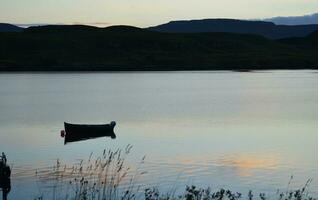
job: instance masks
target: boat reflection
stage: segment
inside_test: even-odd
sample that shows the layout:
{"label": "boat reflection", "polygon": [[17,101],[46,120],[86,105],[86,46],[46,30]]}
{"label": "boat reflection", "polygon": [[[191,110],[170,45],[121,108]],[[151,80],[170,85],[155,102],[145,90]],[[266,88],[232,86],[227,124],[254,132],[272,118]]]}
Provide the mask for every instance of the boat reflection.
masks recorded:
{"label": "boat reflection", "polygon": [[61,130],[61,136],[64,137],[64,142],[65,146],[68,143],[81,141],[85,140],[98,138],[103,137],[110,137],[114,140],[116,138],[116,134],[114,132],[114,128],[116,124],[117,123],[113,121],[109,124],[96,125],[76,124],[64,123],[65,130]]}
{"label": "boat reflection", "polygon": [[9,193],[11,189],[11,179],[9,178],[5,178],[7,179],[0,179],[0,188],[2,191],[2,199],[5,200],[6,200]]}

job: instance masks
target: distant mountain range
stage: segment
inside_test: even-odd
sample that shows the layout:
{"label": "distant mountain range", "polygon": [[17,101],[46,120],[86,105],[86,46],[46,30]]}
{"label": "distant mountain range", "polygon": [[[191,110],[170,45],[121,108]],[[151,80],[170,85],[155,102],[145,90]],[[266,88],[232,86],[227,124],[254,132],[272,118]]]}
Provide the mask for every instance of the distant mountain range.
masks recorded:
{"label": "distant mountain range", "polygon": [[318,13],[314,13],[316,14],[305,15],[303,16],[299,16],[281,17],[277,17],[265,19],[263,20],[266,21],[272,22],[278,25],[303,25],[314,24],[318,24]]}
{"label": "distant mountain range", "polygon": [[281,25],[276,25],[272,22],[256,21],[238,20],[228,19],[206,19],[202,20],[176,21],[148,28],[149,30],[162,32],[173,33],[192,33],[215,32],[223,32],[245,34],[252,34],[261,35],[267,38],[272,39],[277,39],[293,37],[304,37],[317,30],[318,30],[318,25],[297,25],[293,26]]}
{"label": "distant mountain range", "polygon": [[10,24],[4,23],[0,23],[0,32],[19,32],[23,31],[23,28]]}
{"label": "distant mountain range", "polygon": [[[231,19],[203,19],[201,20],[192,20],[174,21],[164,24],[152,27],[146,28],[146,29],[154,31],[172,33],[192,33],[215,32],[225,32],[229,33],[250,34],[254,34],[263,36],[270,39],[279,39],[293,37],[304,37],[317,30],[318,30],[318,24],[296,25],[277,25],[272,22],[258,21],[239,20]],[[273,21],[277,23],[299,22],[309,22],[308,18],[312,21],[318,20],[318,14],[314,15],[310,15],[301,17],[279,18],[265,19],[269,21]],[[24,30],[24,29],[18,26],[13,25],[9,24],[0,24],[0,32],[20,32]]]}
{"label": "distant mountain range", "polygon": [[56,25],[27,28],[22,32],[0,32],[0,71],[57,71],[102,70],[106,71],[135,70],[245,70],[268,69],[318,69],[318,31],[302,38],[289,38],[274,40],[253,34],[221,33],[166,33],[126,26],[117,26],[101,28],[79,25]]}

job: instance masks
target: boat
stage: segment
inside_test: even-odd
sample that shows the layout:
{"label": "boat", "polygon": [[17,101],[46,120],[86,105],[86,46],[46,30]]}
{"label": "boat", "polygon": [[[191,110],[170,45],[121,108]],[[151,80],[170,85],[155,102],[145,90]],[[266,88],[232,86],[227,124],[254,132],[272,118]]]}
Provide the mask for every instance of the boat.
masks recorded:
{"label": "boat", "polygon": [[10,178],[11,174],[11,170],[9,166],[7,164],[7,159],[5,154],[3,152],[2,155],[0,157],[0,188],[2,191],[3,198],[4,200],[7,199],[7,196],[11,189],[11,182]]}
{"label": "boat", "polygon": [[93,125],[83,124],[73,124],[65,122],[64,123],[64,128],[66,129],[61,131],[61,136],[65,138],[65,143],[80,141],[90,139],[102,137],[110,137],[115,140],[116,136],[114,132],[114,126],[115,128],[117,122],[113,121],[109,124],[97,124]]}
{"label": "boat", "polygon": [[11,173],[11,169],[10,168],[7,164],[7,159],[5,154],[4,153],[3,151],[2,154],[0,157],[0,178],[1,180],[5,179],[10,178]]}

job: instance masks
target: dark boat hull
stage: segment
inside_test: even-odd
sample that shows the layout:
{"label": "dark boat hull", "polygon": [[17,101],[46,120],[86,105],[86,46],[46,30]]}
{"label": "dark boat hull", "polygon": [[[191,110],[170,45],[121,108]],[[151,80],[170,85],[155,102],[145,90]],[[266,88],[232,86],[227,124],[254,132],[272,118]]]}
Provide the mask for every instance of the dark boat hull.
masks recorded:
{"label": "dark boat hull", "polygon": [[110,125],[111,124],[94,125],[74,124],[66,123],[65,121],[64,125],[66,134],[65,137],[65,144],[71,142],[79,141],[101,137],[109,137],[116,138],[116,136],[114,132],[114,126]]}
{"label": "dark boat hull", "polygon": [[2,157],[0,154],[0,188],[2,191],[2,199],[7,199],[7,196],[11,189],[11,180],[10,178],[11,174],[11,170],[9,166],[7,165],[7,161],[6,157],[4,153],[2,153]]}

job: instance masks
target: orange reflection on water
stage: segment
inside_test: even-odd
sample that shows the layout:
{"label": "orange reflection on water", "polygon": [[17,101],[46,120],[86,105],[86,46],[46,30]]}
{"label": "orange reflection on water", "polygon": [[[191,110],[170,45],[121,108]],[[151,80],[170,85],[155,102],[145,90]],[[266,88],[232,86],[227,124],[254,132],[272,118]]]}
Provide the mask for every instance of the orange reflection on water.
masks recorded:
{"label": "orange reflection on water", "polygon": [[[255,170],[274,170],[278,168],[280,161],[279,155],[275,154],[262,153],[254,154],[243,153],[241,154],[235,154],[228,155],[230,154],[220,156],[216,155],[194,155],[180,156],[180,155],[172,160],[170,163],[182,165],[179,167],[186,167],[186,174],[194,174],[198,171],[205,171],[205,173],[209,173],[209,170],[216,168],[220,169],[221,171],[226,170],[226,174],[230,170],[233,174],[238,176],[243,177],[253,176],[253,173],[255,173]],[[213,173],[213,171],[210,172]]]}
{"label": "orange reflection on water", "polygon": [[219,161],[220,165],[224,166],[225,167],[230,167],[234,169],[236,173],[240,176],[246,177],[247,176],[251,176],[253,172],[253,170],[257,169],[270,170],[276,169],[278,165],[279,161],[279,157],[276,155],[241,155],[228,159],[222,159]]}
{"label": "orange reflection on water", "polygon": [[[235,175],[243,177],[252,176],[255,171],[253,170],[274,170],[278,168],[280,161],[280,157],[275,154],[269,154],[259,153],[257,154],[253,154],[227,155],[217,156],[199,155],[194,157],[188,156],[182,157],[184,156],[179,156],[173,161],[183,165],[188,166],[187,171],[188,174],[191,174],[198,170],[198,168],[205,168],[205,170],[209,170],[209,167],[216,166],[221,169],[226,171],[231,170]],[[214,160],[213,157],[218,157]]]}

